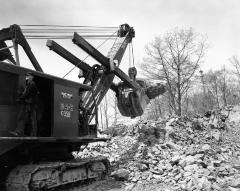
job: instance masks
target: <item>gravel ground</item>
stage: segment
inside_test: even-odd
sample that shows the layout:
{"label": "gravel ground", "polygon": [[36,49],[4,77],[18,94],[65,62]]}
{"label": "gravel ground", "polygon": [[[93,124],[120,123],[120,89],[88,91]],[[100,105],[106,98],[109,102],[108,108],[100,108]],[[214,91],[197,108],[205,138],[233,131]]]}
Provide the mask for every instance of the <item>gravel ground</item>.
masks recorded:
{"label": "gravel ground", "polygon": [[106,143],[98,143],[82,148],[82,152],[76,153],[76,157],[82,158],[103,155],[108,158],[111,164],[113,172],[107,180],[99,181],[93,183],[79,190],[97,190],[121,191],[125,190],[140,191],[173,191],[196,190],[207,191],[211,190],[216,191],[240,191],[240,107],[236,106],[213,111],[207,116],[181,117],[172,117],[166,120],[152,121],[142,121],[132,126],[120,126],[109,130],[107,134],[114,135],[110,141]]}

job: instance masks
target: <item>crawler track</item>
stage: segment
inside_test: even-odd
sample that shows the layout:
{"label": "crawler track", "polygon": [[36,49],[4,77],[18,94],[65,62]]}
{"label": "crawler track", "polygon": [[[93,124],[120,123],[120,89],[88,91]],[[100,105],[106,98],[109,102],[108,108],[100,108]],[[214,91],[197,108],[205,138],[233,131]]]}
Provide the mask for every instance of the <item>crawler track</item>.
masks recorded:
{"label": "crawler track", "polygon": [[33,164],[18,166],[11,171],[7,179],[6,184],[7,191],[45,191],[47,190],[51,191],[60,190],[68,191],[72,190],[76,190],[75,187],[79,187],[81,184],[85,184],[92,180],[97,179],[101,179],[108,175],[110,171],[110,166],[109,162],[106,158],[100,157],[95,158],[87,159],[76,159],[71,161],[65,162],[51,162],[47,163]]}

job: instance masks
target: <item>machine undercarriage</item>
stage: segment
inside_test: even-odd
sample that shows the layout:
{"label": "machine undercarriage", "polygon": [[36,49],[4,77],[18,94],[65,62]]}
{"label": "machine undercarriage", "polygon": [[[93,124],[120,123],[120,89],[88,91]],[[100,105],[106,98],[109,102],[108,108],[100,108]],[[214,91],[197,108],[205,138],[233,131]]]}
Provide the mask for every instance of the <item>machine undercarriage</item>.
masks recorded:
{"label": "machine undercarriage", "polygon": [[36,164],[20,165],[13,169],[8,176],[7,181],[6,179],[7,190],[12,191],[20,191],[43,190],[56,190],[65,189],[71,188],[82,183],[87,180],[87,181],[95,179],[101,179],[108,175],[110,171],[110,165],[108,160],[105,158],[98,157],[100,158],[79,159],[75,159],[70,161],[64,162],[52,162],[42,163]]}

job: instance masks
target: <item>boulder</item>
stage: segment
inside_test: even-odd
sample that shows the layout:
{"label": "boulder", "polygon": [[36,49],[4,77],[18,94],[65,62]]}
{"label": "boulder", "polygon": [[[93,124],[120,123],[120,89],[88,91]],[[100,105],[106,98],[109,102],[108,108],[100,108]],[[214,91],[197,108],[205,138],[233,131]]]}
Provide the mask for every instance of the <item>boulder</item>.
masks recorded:
{"label": "boulder", "polygon": [[122,181],[130,179],[129,178],[129,176],[130,172],[128,170],[124,169],[120,169],[115,171],[113,172],[112,172],[111,176],[115,178],[117,180]]}
{"label": "boulder", "polygon": [[209,151],[211,148],[211,146],[209,144],[205,144],[203,145],[201,150],[205,152]]}
{"label": "boulder", "polygon": [[239,188],[240,190],[240,178],[233,178],[230,183],[229,186],[235,188]]}
{"label": "boulder", "polygon": [[184,159],[182,159],[186,161],[186,165],[190,165],[194,164],[196,160],[193,156],[190,155],[188,156]]}
{"label": "boulder", "polygon": [[203,130],[203,127],[197,119],[195,119],[192,123],[192,129],[197,130]]}

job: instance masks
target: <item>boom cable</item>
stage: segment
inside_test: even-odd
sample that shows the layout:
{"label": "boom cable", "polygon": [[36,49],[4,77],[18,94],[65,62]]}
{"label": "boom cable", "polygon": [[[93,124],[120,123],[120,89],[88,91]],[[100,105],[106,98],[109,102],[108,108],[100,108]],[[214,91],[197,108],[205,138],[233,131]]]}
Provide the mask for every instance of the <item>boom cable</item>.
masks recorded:
{"label": "boom cable", "polygon": [[111,27],[91,26],[74,26],[54,25],[19,25],[22,26],[22,31],[27,39],[71,39],[72,37],[72,33],[77,32],[83,36],[84,38],[95,39],[102,39],[112,37],[112,38],[116,37],[111,34],[116,31],[119,28],[115,27]]}
{"label": "boom cable", "polygon": [[101,26],[87,26],[71,25],[34,25],[22,24],[24,25],[20,25],[18,26],[25,27],[58,27],[71,28],[75,28],[79,27],[80,28],[85,28],[83,27],[88,28],[109,28],[118,29],[119,27]]}
{"label": "boom cable", "polygon": [[[119,27],[94,26],[86,26],[64,25],[29,25],[21,24],[22,32],[23,32],[26,39],[72,39],[72,33],[77,32],[83,37],[87,39],[103,39],[104,41],[95,48],[98,49],[109,40],[114,39],[116,43],[117,33]],[[78,66],[87,59],[90,55],[87,55],[84,59],[67,72],[63,77],[64,78],[70,73]]]}
{"label": "boom cable", "polygon": [[[70,73],[80,64],[86,60],[90,55],[88,55],[82,60],[80,61],[82,62],[80,62],[76,65],[63,76],[64,79],[69,73]],[[110,39],[110,37],[106,39],[102,42],[102,43],[97,46],[96,49],[98,49]],[[116,31],[111,35],[113,36],[118,32]]]}
{"label": "boom cable", "polygon": [[[32,35],[26,35],[25,38],[28,39],[72,39],[72,35],[51,35],[53,36],[49,35],[36,35],[30,36]],[[118,37],[117,36],[107,35],[80,35],[83,37],[87,39],[113,39],[114,37]]]}

